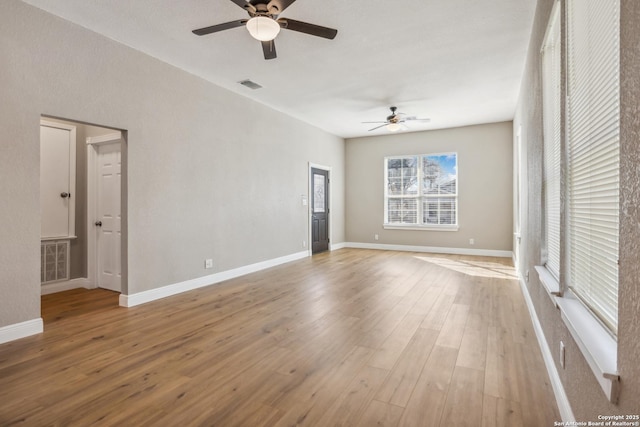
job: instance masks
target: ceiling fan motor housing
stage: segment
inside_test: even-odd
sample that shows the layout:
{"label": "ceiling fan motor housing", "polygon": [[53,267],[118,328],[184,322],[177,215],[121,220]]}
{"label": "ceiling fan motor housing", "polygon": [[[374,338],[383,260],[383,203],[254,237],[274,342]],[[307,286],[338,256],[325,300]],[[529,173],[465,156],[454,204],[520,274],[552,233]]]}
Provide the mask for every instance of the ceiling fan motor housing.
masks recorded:
{"label": "ceiling fan motor housing", "polygon": [[[277,6],[272,4],[271,6],[265,3],[259,3],[261,4],[252,5],[253,7],[249,6],[245,8],[251,17],[260,16],[270,17],[268,18],[276,19],[280,12]],[[249,2],[247,5],[251,5]]]}
{"label": "ceiling fan motor housing", "polygon": [[387,117],[387,121],[390,123],[396,123],[400,120],[399,119],[396,113],[397,107],[393,106],[389,108],[391,109],[392,115],[388,116]]}

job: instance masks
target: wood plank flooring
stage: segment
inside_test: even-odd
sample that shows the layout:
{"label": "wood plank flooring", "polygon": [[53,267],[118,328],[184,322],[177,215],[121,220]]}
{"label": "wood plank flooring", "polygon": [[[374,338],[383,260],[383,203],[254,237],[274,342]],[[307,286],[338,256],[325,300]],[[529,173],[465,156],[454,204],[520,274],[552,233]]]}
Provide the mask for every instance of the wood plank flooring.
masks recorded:
{"label": "wood plank flooring", "polygon": [[560,418],[521,291],[507,259],[348,249],[319,255],[130,309],[117,307],[117,294],[102,290],[74,290],[42,297],[45,334],[0,345],[0,426],[364,426],[527,426],[536,427],[551,426]]}

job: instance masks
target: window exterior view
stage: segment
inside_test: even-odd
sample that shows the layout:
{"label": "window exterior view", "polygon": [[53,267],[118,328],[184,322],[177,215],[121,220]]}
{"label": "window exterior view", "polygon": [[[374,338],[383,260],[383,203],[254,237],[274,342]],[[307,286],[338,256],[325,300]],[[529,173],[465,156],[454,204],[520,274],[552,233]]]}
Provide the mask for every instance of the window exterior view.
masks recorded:
{"label": "window exterior view", "polygon": [[389,157],[385,158],[385,225],[437,227],[457,226],[457,180],[457,153],[444,153],[420,155]]}

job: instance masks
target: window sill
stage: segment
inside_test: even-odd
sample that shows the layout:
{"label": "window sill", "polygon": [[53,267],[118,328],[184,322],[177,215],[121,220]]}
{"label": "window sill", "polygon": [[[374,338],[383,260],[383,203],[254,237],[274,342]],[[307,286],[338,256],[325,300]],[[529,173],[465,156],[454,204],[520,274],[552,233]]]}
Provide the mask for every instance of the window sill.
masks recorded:
{"label": "window sill", "polygon": [[558,281],[549,271],[545,266],[535,266],[535,269],[537,272],[540,280],[554,304],[557,305],[554,298],[562,295],[560,290],[560,286]]}
{"label": "window sill", "polygon": [[457,225],[447,226],[423,226],[411,224],[411,225],[384,224],[383,224],[383,229],[402,230],[429,231],[458,231],[459,227]]}
{"label": "window sill", "polygon": [[612,403],[617,403],[619,392],[619,377],[617,373],[617,343],[605,327],[596,320],[591,312],[577,299],[570,297],[562,297],[559,283],[545,266],[535,266],[541,282],[556,307],[560,309],[562,319],[574,340],[577,344],[608,399]]}
{"label": "window sill", "polygon": [[561,297],[555,297],[556,303],[560,310],[562,318],[589,365],[605,394],[611,403],[618,403],[620,379],[617,373],[617,343],[604,326],[599,323],[588,309],[579,301],[573,298]]}

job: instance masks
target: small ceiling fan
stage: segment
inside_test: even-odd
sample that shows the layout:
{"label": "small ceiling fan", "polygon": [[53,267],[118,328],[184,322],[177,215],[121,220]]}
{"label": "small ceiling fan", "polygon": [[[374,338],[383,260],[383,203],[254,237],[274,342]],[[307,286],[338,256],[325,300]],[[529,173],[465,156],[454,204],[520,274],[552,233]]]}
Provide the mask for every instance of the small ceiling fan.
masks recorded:
{"label": "small ceiling fan", "polygon": [[397,114],[397,107],[391,105],[390,109],[391,111],[391,115],[387,116],[385,121],[361,122],[367,124],[378,124],[380,125],[368,130],[371,131],[384,127],[385,127],[390,131],[394,132],[399,130],[403,128],[408,129],[404,124],[405,122],[414,121],[418,122],[427,123],[431,120],[427,118],[418,118],[414,116],[408,116],[404,113],[398,112]]}
{"label": "small ceiling fan", "polygon": [[217,32],[242,26],[246,26],[251,36],[260,41],[262,45],[265,60],[277,58],[274,40],[282,28],[328,39],[335,39],[338,30],[286,18],[279,18],[280,13],[297,0],[230,0],[235,4],[246,10],[250,18],[233,21],[193,30],[194,34],[201,36]]}

